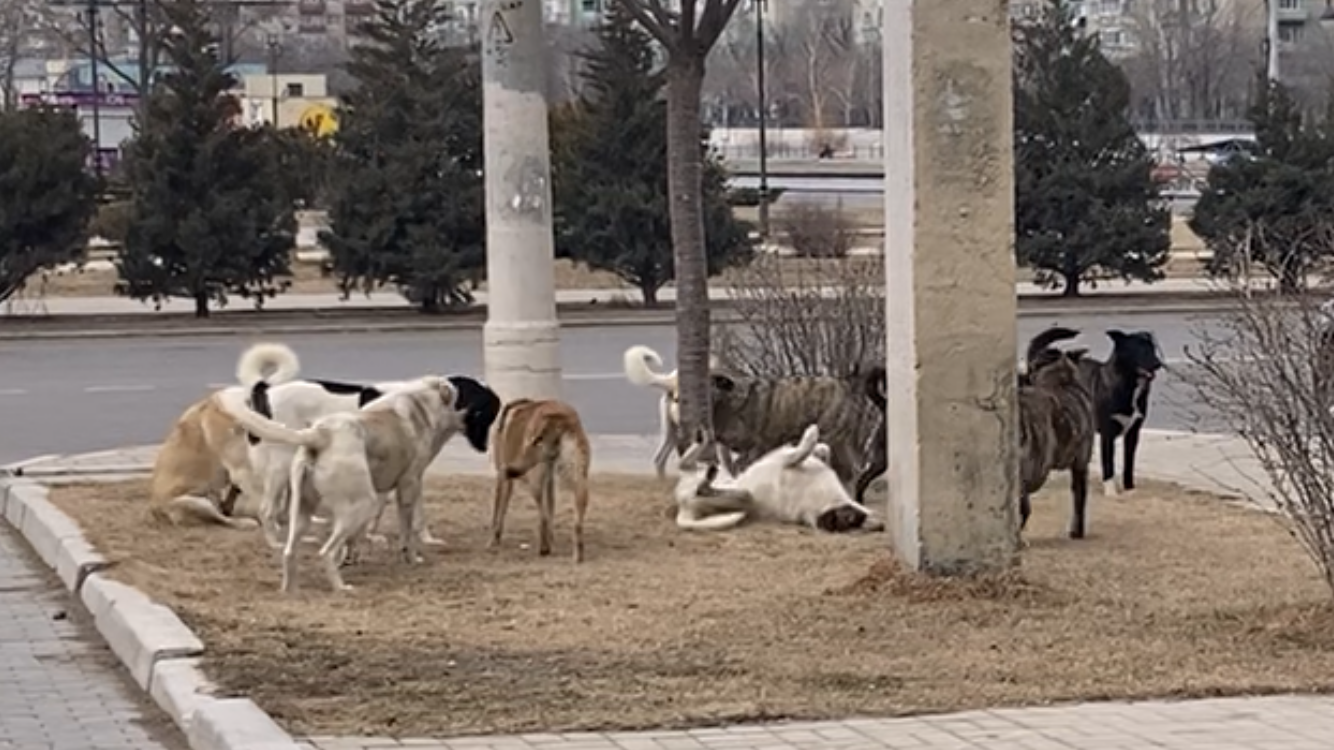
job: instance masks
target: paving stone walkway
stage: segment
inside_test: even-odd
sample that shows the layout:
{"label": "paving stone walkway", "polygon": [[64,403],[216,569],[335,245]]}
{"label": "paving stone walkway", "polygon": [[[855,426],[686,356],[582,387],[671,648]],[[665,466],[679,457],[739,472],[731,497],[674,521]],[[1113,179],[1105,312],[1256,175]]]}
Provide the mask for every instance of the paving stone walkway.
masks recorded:
{"label": "paving stone walkway", "polygon": [[727,727],[671,732],[543,734],[457,738],[449,740],[396,740],[388,738],[309,738],[305,741],[318,750],[547,750],[1150,750],[1326,750],[1334,746],[1334,699],[1291,696],[1175,702],[1100,703],[1065,706],[978,711],[905,719],[865,719]]}
{"label": "paving stone walkway", "polygon": [[0,521],[0,750],[184,750],[186,743],[167,717],[145,701],[121,670],[118,662],[85,620],[86,614],[34,555],[14,529]]}

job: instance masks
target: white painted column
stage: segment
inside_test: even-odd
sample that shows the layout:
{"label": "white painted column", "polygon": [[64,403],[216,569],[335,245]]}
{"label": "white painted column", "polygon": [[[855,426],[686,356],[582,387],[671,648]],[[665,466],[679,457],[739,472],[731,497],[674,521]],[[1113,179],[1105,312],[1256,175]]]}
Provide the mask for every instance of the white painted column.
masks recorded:
{"label": "white painted column", "polygon": [[548,111],[545,97],[546,55],[541,0],[482,0],[480,17],[483,52],[484,131],[487,240],[488,316],[484,329],[485,378],[502,398],[560,398],[559,330],[556,315],[553,269],[554,257],[548,135]]}
{"label": "white painted column", "polygon": [[1018,542],[1017,496],[1018,474],[1015,398],[1016,299],[1013,242],[1013,182],[1010,32],[1006,3],[991,0],[883,0],[885,192],[888,375],[887,406],[891,540],[898,557],[914,569],[943,575],[998,569],[1014,563]]}

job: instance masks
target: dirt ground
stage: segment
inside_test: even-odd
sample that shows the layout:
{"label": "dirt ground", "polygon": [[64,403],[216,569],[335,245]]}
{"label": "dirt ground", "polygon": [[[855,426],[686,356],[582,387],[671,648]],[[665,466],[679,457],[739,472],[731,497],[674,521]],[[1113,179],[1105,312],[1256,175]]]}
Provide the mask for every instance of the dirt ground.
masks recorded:
{"label": "dirt ground", "polygon": [[1092,498],[1090,538],[1075,542],[1062,537],[1069,501],[1058,487],[1038,498],[1021,569],[990,578],[942,583],[901,572],[887,558],[884,535],[834,536],[762,525],[716,535],[680,533],[667,517],[667,484],[643,477],[602,476],[594,484],[585,564],[570,561],[568,502],[560,502],[555,555],[544,559],[535,554],[536,519],[533,504],[517,494],[501,550],[485,549],[491,484],[484,477],[461,477],[431,487],[428,522],[448,546],[426,550],[427,563],[408,570],[379,546],[345,576],[356,592],[331,594],[305,545],[300,594],[279,595],[277,561],[256,534],[211,528],[144,528],[144,483],[56,488],[52,500],[79,520],[94,544],[117,562],[111,573],[174,608],[207,644],[205,669],[227,692],[249,695],[293,731],[329,735],[445,736],[476,733],[691,726],[726,721],[900,714],[1073,700],[1330,690],[1334,683],[1334,607],[1313,566],[1275,519],[1176,488],[1149,484],[1126,498]]}

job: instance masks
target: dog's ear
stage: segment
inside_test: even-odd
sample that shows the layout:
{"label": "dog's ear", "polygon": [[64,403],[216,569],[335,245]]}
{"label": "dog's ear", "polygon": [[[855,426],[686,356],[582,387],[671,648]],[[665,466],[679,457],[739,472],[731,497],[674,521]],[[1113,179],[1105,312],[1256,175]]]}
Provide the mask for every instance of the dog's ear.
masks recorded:
{"label": "dog's ear", "polygon": [[1117,329],[1106,330],[1106,335],[1113,341],[1114,345],[1118,345],[1128,338],[1126,334],[1122,331]]}
{"label": "dog's ear", "polygon": [[736,389],[736,383],[731,377],[725,374],[716,373],[711,376],[713,387],[717,390],[723,392],[730,392]]}

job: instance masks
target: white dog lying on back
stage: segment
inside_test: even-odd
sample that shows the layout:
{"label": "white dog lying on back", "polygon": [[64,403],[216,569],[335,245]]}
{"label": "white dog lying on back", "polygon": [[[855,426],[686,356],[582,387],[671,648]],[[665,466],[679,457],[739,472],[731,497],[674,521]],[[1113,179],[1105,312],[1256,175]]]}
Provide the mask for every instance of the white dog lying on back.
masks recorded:
{"label": "white dog lying on back", "polygon": [[682,457],[678,465],[680,475],[675,492],[678,511],[676,522],[680,528],[695,530],[721,530],[735,527],[748,518],[801,525],[833,533],[862,529],[873,531],[883,530],[884,522],[873,518],[872,512],[854,501],[829,464],[829,446],[819,442],[818,426],[813,424],[806,429],[797,445],[779,447],[762,456],[738,476],[732,477],[714,465],[705,465],[697,461],[704,448],[704,441],[698,438]]}

